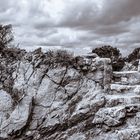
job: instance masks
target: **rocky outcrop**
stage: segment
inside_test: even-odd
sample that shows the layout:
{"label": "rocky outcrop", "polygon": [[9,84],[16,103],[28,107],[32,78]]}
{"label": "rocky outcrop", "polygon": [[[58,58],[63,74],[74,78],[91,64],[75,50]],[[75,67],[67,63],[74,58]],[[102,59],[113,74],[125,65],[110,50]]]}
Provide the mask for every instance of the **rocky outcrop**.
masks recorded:
{"label": "rocky outcrop", "polygon": [[55,57],[55,61],[50,57],[49,57],[39,49],[29,53],[21,51],[25,53],[20,53],[21,57],[14,59],[13,58],[9,64],[6,60],[8,53],[5,56],[1,55],[0,64],[0,135],[0,139],[27,140],[80,140],[78,139],[87,140],[95,140],[97,139],[106,140],[110,139],[115,140],[122,140],[126,139],[135,140],[140,140],[140,131],[139,127],[140,123],[140,93],[139,78],[140,74],[136,71],[132,72],[113,72],[110,59],[106,58],[100,58],[95,54],[93,58],[89,55],[75,58],[67,58],[65,54],[65,64],[62,64],[62,59],[59,59],[59,64]]}

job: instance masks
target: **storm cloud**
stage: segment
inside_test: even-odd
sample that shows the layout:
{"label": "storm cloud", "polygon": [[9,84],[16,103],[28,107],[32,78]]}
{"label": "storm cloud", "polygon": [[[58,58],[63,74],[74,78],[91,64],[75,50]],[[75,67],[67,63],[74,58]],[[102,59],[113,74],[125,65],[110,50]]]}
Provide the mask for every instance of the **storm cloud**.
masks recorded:
{"label": "storm cloud", "polygon": [[58,48],[65,48],[76,51],[81,53],[102,45],[111,45],[120,48],[124,53],[126,50],[131,50],[136,47],[140,47],[140,41],[139,37],[140,33],[140,0],[102,0],[40,0],[19,0],[0,0],[0,24],[12,24],[15,37],[15,43],[19,43],[21,48],[25,48],[29,50],[32,50],[38,47],[42,47],[44,50]]}

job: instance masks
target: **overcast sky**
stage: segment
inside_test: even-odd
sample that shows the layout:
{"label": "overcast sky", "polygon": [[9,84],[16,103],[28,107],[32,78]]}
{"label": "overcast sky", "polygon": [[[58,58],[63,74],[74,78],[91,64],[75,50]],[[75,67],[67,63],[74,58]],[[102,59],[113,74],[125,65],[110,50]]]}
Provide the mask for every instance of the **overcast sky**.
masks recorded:
{"label": "overcast sky", "polygon": [[105,44],[109,44],[122,49],[123,53],[135,47],[140,47],[140,0],[0,0],[0,24],[12,24],[15,37],[15,42],[20,44],[20,47],[25,48],[31,50],[40,46],[45,49],[60,48],[67,48],[73,50],[77,52],[85,52],[90,50],[90,48],[99,47]]}

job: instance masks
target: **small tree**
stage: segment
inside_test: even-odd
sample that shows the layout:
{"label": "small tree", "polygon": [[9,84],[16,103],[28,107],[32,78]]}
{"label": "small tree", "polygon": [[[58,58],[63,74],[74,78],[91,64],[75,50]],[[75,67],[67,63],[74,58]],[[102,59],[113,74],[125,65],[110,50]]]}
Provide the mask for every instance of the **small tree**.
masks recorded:
{"label": "small tree", "polygon": [[10,24],[8,25],[0,25],[0,47],[1,49],[7,47],[8,44],[12,41],[13,41],[14,38],[12,32],[12,25]]}
{"label": "small tree", "polygon": [[92,50],[92,52],[97,54],[99,56],[103,58],[110,58],[111,60],[114,59],[112,60],[117,59],[121,56],[121,55],[120,51],[118,51],[120,50],[111,46],[101,46],[103,47],[96,48]]}
{"label": "small tree", "polygon": [[99,57],[104,58],[110,58],[112,63],[112,67],[114,71],[118,71],[122,69],[123,68],[125,63],[120,52],[120,50],[111,46],[101,46],[103,47],[96,48],[92,50],[92,52],[97,54]]}

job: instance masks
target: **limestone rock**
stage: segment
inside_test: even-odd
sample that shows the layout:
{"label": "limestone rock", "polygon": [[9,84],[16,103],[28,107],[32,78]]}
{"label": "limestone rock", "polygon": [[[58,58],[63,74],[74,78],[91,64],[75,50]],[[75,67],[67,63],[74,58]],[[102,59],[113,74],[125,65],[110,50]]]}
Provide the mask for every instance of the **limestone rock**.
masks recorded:
{"label": "limestone rock", "polygon": [[110,139],[115,140],[122,140],[126,139],[135,140],[139,140],[140,136],[140,85],[139,87],[140,79],[140,75],[138,71],[131,71],[113,72],[110,59],[106,58],[101,58],[96,55],[88,55],[69,59],[75,63],[71,64],[65,63],[65,65],[55,64],[59,61],[53,60],[48,60],[47,55],[39,49],[35,51],[27,53],[20,53],[22,54],[20,59],[14,59],[13,56],[11,61],[7,60],[9,53],[6,55],[6,59],[2,54],[0,64],[0,139],[23,140],[66,140],[106,140]]}

